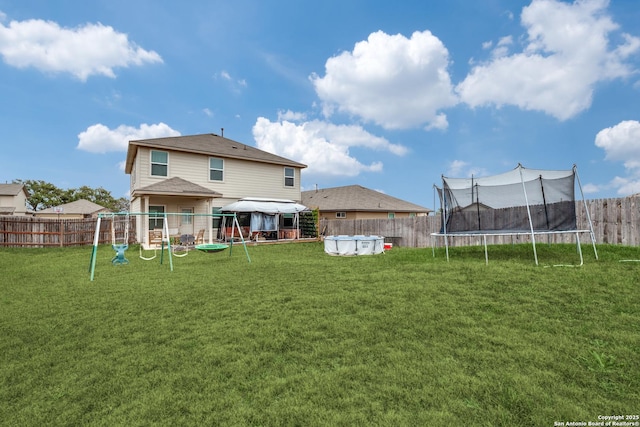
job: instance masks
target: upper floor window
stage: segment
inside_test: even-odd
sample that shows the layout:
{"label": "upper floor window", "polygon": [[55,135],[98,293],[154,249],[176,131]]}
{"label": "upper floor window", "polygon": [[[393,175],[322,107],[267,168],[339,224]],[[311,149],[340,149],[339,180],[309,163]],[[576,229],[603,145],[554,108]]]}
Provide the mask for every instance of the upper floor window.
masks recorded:
{"label": "upper floor window", "polygon": [[151,176],[161,176],[165,177],[168,176],[168,152],[151,150]]}
{"label": "upper floor window", "polygon": [[393,212],[389,212],[388,215],[388,219],[394,219],[395,217],[395,213]]}
{"label": "upper floor window", "polygon": [[214,181],[223,181],[224,173],[224,160],[219,158],[209,158],[209,180]]}
{"label": "upper floor window", "polygon": [[346,218],[346,212],[336,212],[336,218]]}
{"label": "upper floor window", "polygon": [[294,168],[286,167],[284,169],[284,183],[285,187],[294,187],[295,185],[295,172]]}

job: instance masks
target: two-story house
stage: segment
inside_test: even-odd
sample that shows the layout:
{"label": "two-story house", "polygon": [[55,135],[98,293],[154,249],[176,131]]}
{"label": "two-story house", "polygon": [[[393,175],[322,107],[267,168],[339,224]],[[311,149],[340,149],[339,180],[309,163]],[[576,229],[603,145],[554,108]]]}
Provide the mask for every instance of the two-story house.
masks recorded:
{"label": "two-story house", "polygon": [[[210,238],[219,223],[208,215],[218,212],[219,208],[247,197],[256,197],[276,199],[287,199],[299,202],[301,198],[300,179],[301,171],[306,165],[281,157],[215,134],[194,135],[129,141],[124,173],[130,174],[131,212],[150,213],[190,213],[203,215],[168,215],[169,226],[172,234],[195,234],[204,229]],[[162,226],[162,221],[151,216],[138,216],[136,225],[137,241],[148,244],[148,231]]]}
{"label": "two-story house", "polygon": [[27,195],[26,190],[23,184],[0,184],[0,215],[10,215],[23,216],[28,214],[27,205]]}

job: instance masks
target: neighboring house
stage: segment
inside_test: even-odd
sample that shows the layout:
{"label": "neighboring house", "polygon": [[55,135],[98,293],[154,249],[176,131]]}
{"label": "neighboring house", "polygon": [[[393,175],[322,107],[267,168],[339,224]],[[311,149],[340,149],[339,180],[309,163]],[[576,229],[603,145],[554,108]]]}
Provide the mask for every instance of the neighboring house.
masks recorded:
{"label": "neighboring house", "polygon": [[345,186],[307,191],[302,192],[302,204],[312,209],[319,209],[319,216],[323,219],[365,219],[398,218],[428,215],[432,210],[358,185]]}
{"label": "neighboring house", "polygon": [[34,213],[35,216],[41,218],[68,219],[96,218],[101,213],[107,213],[111,210],[100,205],[84,199],[80,199],[72,202],[49,208],[38,211]]}
{"label": "neighboring house", "polygon": [[453,210],[467,213],[465,212],[483,212],[489,210],[493,209],[492,208],[483,203],[474,202],[469,205],[462,207],[458,206]]}
{"label": "neighboring house", "polygon": [[30,213],[27,209],[27,193],[23,184],[0,184],[0,215],[10,215],[23,216]]}
{"label": "neighboring house", "polygon": [[[297,202],[301,201],[300,172],[306,165],[281,157],[215,134],[196,135],[129,141],[124,173],[130,174],[131,212],[146,213],[191,213],[203,215],[188,216],[168,215],[170,234],[197,234],[201,229],[209,230],[204,239],[210,240],[219,224],[206,215],[217,212],[219,208],[247,197],[255,197],[292,200]],[[162,226],[162,220],[152,217],[137,217],[137,241],[148,244],[149,231]]]}

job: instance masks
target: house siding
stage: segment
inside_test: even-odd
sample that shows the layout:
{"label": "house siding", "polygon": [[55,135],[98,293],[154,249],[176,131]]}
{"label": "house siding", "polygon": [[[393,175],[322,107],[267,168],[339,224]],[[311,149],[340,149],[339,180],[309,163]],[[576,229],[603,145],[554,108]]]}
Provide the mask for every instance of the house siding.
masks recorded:
{"label": "house siding", "polygon": [[178,177],[223,194],[223,198],[216,200],[216,205],[222,205],[234,202],[243,197],[263,197],[289,199],[300,201],[300,170],[295,167],[295,185],[291,187],[284,187],[284,166],[238,159],[224,158],[224,178],[222,182],[209,180],[209,156],[199,154],[169,151],[168,170],[168,177],[155,177],[150,174],[150,149],[140,146],[134,167],[136,177],[132,178],[134,188],[142,188],[172,177]]}
{"label": "house siding", "polygon": [[[130,208],[132,212],[147,212],[150,205],[163,205],[166,213],[178,213],[184,208],[193,208],[194,213],[210,215],[212,208],[218,208],[247,197],[256,197],[276,199],[289,199],[300,203],[301,197],[300,181],[301,177],[300,167],[227,157],[139,146],[135,156],[131,161],[130,180],[132,194],[139,190],[171,178],[178,178],[219,193],[222,197],[205,196],[201,197],[194,196],[186,197],[178,195],[145,195],[133,197]],[[192,224],[181,224],[181,216],[168,215],[168,226],[170,234],[181,233],[197,233],[200,229],[205,229],[205,240],[210,241],[215,237],[211,216],[195,216]],[[151,150],[168,152],[167,176],[151,176]],[[223,181],[211,181],[209,174],[209,158],[220,158],[224,160],[223,171]],[[148,243],[148,216],[139,216],[136,220],[137,240],[142,243]],[[285,187],[285,167],[293,168],[295,181],[293,187]]]}
{"label": "house siding", "polygon": [[27,214],[27,210],[26,205],[27,199],[24,191],[20,191],[17,195],[13,196],[0,196],[0,206],[5,207],[14,207],[15,209],[12,215],[18,215],[22,216]]}

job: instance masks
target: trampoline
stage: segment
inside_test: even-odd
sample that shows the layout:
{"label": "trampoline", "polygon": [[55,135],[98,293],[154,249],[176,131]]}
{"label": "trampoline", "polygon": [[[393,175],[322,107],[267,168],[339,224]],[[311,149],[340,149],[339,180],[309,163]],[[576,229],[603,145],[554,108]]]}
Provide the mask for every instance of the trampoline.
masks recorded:
{"label": "trampoline", "polygon": [[[535,265],[539,265],[536,248],[536,235],[575,234],[576,245],[580,256],[580,266],[583,262],[579,233],[586,233],[590,235],[596,261],[598,258],[593,228],[575,164],[571,170],[554,170],[528,169],[519,164],[516,168],[503,174],[477,178],[451,178],[442,176],[442,188],[435,186],[440,199],[442,216],[442,227],[440,233],[432,233],[432,238],[443,237],[447,258],[449,260],[449,239],[458,236],[481,236],[485,247],[485,260],[488,264],[486,236],[512,236],[529,235],[532,243]],[[587,218],[588,228],[579,229],[577,220],[575,186],[577,182]]]}

